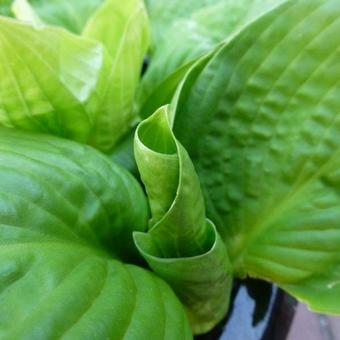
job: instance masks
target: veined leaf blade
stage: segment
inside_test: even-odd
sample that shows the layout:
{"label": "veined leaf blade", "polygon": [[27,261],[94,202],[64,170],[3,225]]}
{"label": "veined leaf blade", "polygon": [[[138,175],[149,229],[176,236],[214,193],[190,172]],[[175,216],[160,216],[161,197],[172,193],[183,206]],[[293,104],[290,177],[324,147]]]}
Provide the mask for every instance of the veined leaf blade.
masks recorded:
{"label": "veined leaf blade", "polygon": [[71,0],[73,1],[59,0],[50,1],[44,0],[13,0],[15,16],[20,20],[31,22],[35,17],[40,21],[48,25],[59,26],[63,27],[74,33],[80,34],[85,26],[88,20],[97,9],[103,2],[103,0],[89,0],[85,1],[81,0]]}
{"label": "veined leaf blade", "polygon": [[146,201],[140,186],[128,173],[97,151],[87,146],[49,136],[27,134],[10,129],[1,129],[0,140],[0,338],[5,339],[32,338],[37,339],[63,338],[68,339],[81,338],[102,339],[141,338],[165,339],[192,338],[188,322],[181,304],[167,284],[147,270],[123,263],[111,257],[134,260],[131,239],[133,230],[145,231],[147,212]]}
{"label": "veined leaf blade", "polygon": [[338,18],[340,13],[336,1],[313,1],[288,1],[258,20],[217,51],[213,57],[204,64],[198,65],[188,75],[177,95],[173,107],[176,112],[174,119],[174,133],[188,150],[199,173],[208,206],[208,215],[217,225],[226,242],[235,270],[241,276],[250,275],[273,281],[308,303],[314,309],[325,312],[340,313],[340,305],[331,298],[339,294],[338,279],[340,234],[339,215],[340,202],[338,169],[340,164],[338,99],[340,70],[338,60],[338,51],[340,26]]}
{"label": "veined leaf blade", "polygon": [[[221,0],[197,9],[193,12],[188,14],[185,18],[175,19],[166,31],[164,35],[154,47],[153,53],[150,57],[148,69],[142,80],[141,87],[139,94],[139,109],[141,117],[146,117],[152,114],[157,108],[170,102],[177,86],[188,70],[199,58],[209,53],[223,42],[229,40],[241,30],[262,15],[280,5],[284,0],[273,0],[261,1],[243,0],[238,2],[226,0]],[[169,43],[169,41],[176,41],[176,44]]]}
{"label": "veined leaf blade", "polygon": [[[106,151],[111,150],[119,140],[122,137],[132,129],[138,119],[135,107],[135,99],[137,88],[139,84],[142,65],[145,54],[149,44],[149,24],[144,4],[142,0],[128,0],[123,2],[116,0],[107,0],[89,20],[83,32],[83,36],[93,39],[102,43],[111,57],[111,65],[107,75],[105,87],[101,89],[99,107],[94,130],[91,136],[91,144],[95,145],[100,149]],[[113,20],[116,25],[111,25]]]}

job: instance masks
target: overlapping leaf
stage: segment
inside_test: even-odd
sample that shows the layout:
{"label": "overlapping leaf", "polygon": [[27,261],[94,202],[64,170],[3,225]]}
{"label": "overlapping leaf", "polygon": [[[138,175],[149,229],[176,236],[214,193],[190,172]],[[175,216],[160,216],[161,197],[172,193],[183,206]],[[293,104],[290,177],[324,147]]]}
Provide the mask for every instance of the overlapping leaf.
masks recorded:
{"label": "overlapping leaf", "polygon": [[227,245],[235,271],[241,276],[248,274],[274,281],[318,311],[340,313],[339,297],[340,293],[340,179],[339,172],[340,160],[339,65],[340,10],[337,1],[302,0],[288,1],[255,22],[218,50],[211,59],[204,59],[197,64],[188,75],[175,100],[174,107],[174,132],[189,152],[200,176],[208,207],[208,215],[217,225]]}
{"label": "overlapping leaf", "polygon": [[130,172],[136,176],[138,176],[138,170],[134,156],[133,143],[134,145],[134,130],[131,130],[127,135],[123,137],[110,153],[107,154],[111,159],[122,166]]}
{"label": "overlapping leaf", "polygon": [[228,307],[231,284],[231,269],[226,249],[213,224],[205,218],[205,209],[198,179],[192,164],[185,150],[175,139],[168,125],[166,108],[162,108],[152,116],[141,123],[136,132],[135,141],[135,152],[137,164],[147,191],[152,214],[148,233],[135,233],[135,242],[140,252],[154,271],[171,285],[186,307],[194,333],[202,333],[208,331],[214,326],[225,316]]}
{"label": "overlapping leaf", "polygon": [[[4,126],[49,133],[91,144],[104,151],[108,151],[128,132],[136,117],[134,110],[134,98],[143,57],[148,43],[148,28],[143,3],[138,0],[129,0],[117,11],[118,0],[108,0],[98,10],[88,23],[83,37],[74,35],[62,29],[54,27],[35,27],[5,18],[0,19],[1,33],[0,37],[1,63],[0,69],[2,76],[0,92],[0,124]],[[116,20],[115,27],[107,23]]]}
{"label": "overlapping leaf", "polygon": [[[7,243],[7,230],[11,231],[8,237],[13,241],[26,237],[31,242],[44,237],[81,243],[85,242],[94,245],[105,244],[111,251],[121,254],[133,253],[134,248],[131,243],[133,230],[145,230],[147,219],[147,210],[146,201],[141,189],[132,176],[105,157],[89,147],[78,144],[49,137],[29,135],[23,135],[13,130],[1,129],[0,138],[1,168],[1,202],[0,206],[3,226],[0,242]],[[18,228],[7,229],[11,224]]]}
{"label": "overlapping leaf", "polygon": [[105,0],[74,0],[70,1],[64,0],[55,0],[51,1],[45,0],[14,0],[12,7],[17,18],[26,21],[32,21],[32,14],[38,18],[38,20],[46,24],[64,27],[72,32],[80,34],[85,26],[88,20],[96,10]]}
{"label": "overlapping leaf", "polygon": [[137,119],[137,114],[135,111],[135,97],[137,88],[139,84],[142,63],[149,43],[149,28],[145,8],[142,0],[133,0],[125,1],[123,6],[120,0],[107,0],[98,10],[90,20],[84,30],[83,35],[99,41],[104,44],[112,59],[111,67],[107,79],[106,85],[101,91],[101,98],[94,132],[91,136],[91,144],[98,145],[100,149],[107,151],[111,149],[119,139],[131,129]]}
{"label": "overlapping leaf", "polygon": [[169,103],[174,92],[178,84],[194,61],[203,55],[209,52],[223,41],[229,39],[239,31],[260,16],[279,5],[283,0],[269,0],[265,1],[255,0],[242,0],[237,2],[228,0],[220,0],[214,2],[208,6],[196,9],[193,13],[188,14],[185,18],[179,19],[174,16],[174,22],[169,27],[164,35],[157,43],[152,54],[149,67],[142,81],[139,96],[140,115],[146,117],[153,113],[159,106]]}
{"label": "overlapping leaf", "polygon": [[115,165],[107,158],[89,147],[51,137],[28,135],[11,130],[0,129],[0,338],[5,339],[50,339],[55,338],[76,339],[134,339],[138,338],[167,339],[191,339],[191,333],[183,308],[169,287],[161,280],[146,270],[122,263],[111,256],[124,258],[134,253],[131,239],[133,230],[145,230],[147,213],[145,197],[136,181],[123,169]]}
{"label": "overlapping leaf", "polygon": [[50,133],[84,142],[88,140],[96,115],[94,108],[97,104],[99,95],[98,91],[104,86],[105,76],[109,69],[109,60],[98,43],[83,39],[70,34],[63,30],[52,28],[36,29],[30,26],[5,18],[0,18],[1,31],[0,38],[0,69],[2,74],[0,92],[0,124],[4,126]]}
{"label": "overlapping leaf", "polygon": [[199,9],[206,6],[215,4],[217,0],[189,0],[185,1],[175,0],[170,1],[166,0],[145,0],[147,8],[151,23],[154,44],[157,45],[159,41],[164,37],[172,23],[178,19],[188,17],[194,12]]}

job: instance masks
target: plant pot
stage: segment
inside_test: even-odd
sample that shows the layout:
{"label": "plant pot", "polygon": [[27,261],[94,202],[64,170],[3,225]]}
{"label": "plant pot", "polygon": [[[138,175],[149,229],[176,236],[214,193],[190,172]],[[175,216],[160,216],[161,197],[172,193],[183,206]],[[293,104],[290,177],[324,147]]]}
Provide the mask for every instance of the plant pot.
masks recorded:
{"label": "plant pot", "polygon": [[257,280],[247,279],[247,280],[235,283],[232,295],[230,308],[228,316],[216,327],[210,333],[195,337],[196,340],[286,340],[295,312],[296,300],[276,287],[266,282]]}

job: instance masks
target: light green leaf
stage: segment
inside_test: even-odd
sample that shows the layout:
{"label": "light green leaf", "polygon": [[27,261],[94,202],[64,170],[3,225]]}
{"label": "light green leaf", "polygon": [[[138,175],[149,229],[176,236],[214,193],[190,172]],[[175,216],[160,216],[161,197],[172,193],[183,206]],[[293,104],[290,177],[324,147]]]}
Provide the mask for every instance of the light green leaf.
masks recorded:
{"label": "light green leaf", "polygon": [[0,129],[0,339],[52,339],[56,338],[71,339],[144,339],[150,337],[157,340],[191,339],[190,328],[183,309],[172,291],[163,281],[144,269],[124,264],[113,258],[128,253],[132,230],[145,230],[146,224],[146,203],[141,189],[135,180],[123,169],[115,165],[107,158],[89,147],[47,136],[31,135],[12,130]]}
{"label": "light green leaf", "polygon": [[106,75],[110,68],[110,57],[104,53],[102,46],[97,42],[75,36],[61,29],[55,28],[43,28],[39,29],[7,18],[0,18],[1,31],[0,38],[0,70],[2,77],[0,89],[0,124],[4,126],[49,133],[87,143],[94,124],[101,89],[105,87]]}
{"label": "light green leaf", "polygon": [[37,27],[42,26],[44,25],[43,21],[42,21],[28,1],[29,0],[14,0],[12,5],[11,8],[13,13],[14,13],[16,18],[25,22],[33,25]]}
{"label": "light green leaf", "polygon": [[93,133],[91,137],[91,144],[98,145],[99,148],[106,151],[110,150],[120,138],[132,128],[138,119],[134,107],[136,92],[140,77],[143,60],[149,44],[149,30],[148,21],[144,4],[142,0],[127,0],[123,3],[119,0],[107,0],[98,10],[88,23],[84,30],[83,35],[102,42],[106,48],[112,59],[110,71],[107,76],[106,87],[101,90],[101,99],[99,104],[101,109],[98,115]]}
{"label": "light green leaf", "polygon": [[83,142],[87,142],[96,114],[94,107],[98,98],[98,89],[102,84],[107,71],[108,57],[104,55],[102,48],[98,43],[75,36],[63,30],[55,28],[49,28],[37,29],[25,24],[6,18],[0,18],[1,31],[0,38],[0,70],[2,77],[0,89],[0,124],[9,127],[45,132],[58,135]]}
{"label": "light green leaf", "polygon": [[[150,65],[142,81],[139,96],[140,116],[146,117],[153,113],[160,105],[169,104],[178,84],[192,64],[200,57],[208,53],[222,42],[229,39],[242,29],[264,13],[277,6],[283,1],[281,0],[245,0],[237,1],[223,0],[197,10],[187,17],[173,22],[157,45],[150,59]],[[169,41],[175,41],[175,43],[170,44]]]}
{"label": "light green leaf", "polygon": [[[136,116],[133,112],[134,98],[143,56],[146,46],[147,23],[141,2],[134,0],[125,1],[125,12],[117,12],[112,4],[116,4],[115,0],[108,0],[91,20],[85,34],[98,39],[98,41],[74,35],[62,29],[53,27],[35,27],[5,18],[0,18],[0,71],[2,75],[0,90],[0,125],[34,131],[44,132],[90,144],[104,151],[110,150],[130,129]],[[112,27],[105,32],[109,33],[115,28],[123,33],[114,44],[112,39],[106,41],[99,33],[106,27]],[[113,26],[102,16],[104,9],[112,20],[117,19],[117,25]]]}
{"label": "light green leaf", "polygon": [[55,0],[51,1],[47,0],[13,0],[13,8],[16,18],[27,22],[31,22],[37,20],[45,23],[51,25],[64,27],[72,32],[80,34],[85,26],[88,20],[97,9],[103,2],[103,0]]}
{"label": "light green leaf", "polygon": [[140,252],[154,271],[172,286],[174,290],[186,307],[191,324],[194,333],[204,333],[214,327],[225,315],[227,311],[231,286],[231,269],[226,249],[213,224],[205,218],[205,209],[198,179],[192,164],[185,150],[175,139],[169,127],[167,119],[167,110],[164,106],[151,117],[140,124],[135,134],[135,153],[137,164],[147,191],[152,214],[149,233],[134,233],[135,241]]}
{"label": "light green leaf", "polygon": [[339,86],[340,66],[339,62],[340,10],[337,1],[303,0],[286,2],[257,21],[216,52],[212,59],[200,61],[190,72],[176,96],[173,107],[175,135],[187,149],[199,174],[205,195],[209,216],[216,224],[226,243],[236,273],[241,276],[249,275],[273,281],[310,305],[313,310],[340,314],[340,268],[340,143]]}

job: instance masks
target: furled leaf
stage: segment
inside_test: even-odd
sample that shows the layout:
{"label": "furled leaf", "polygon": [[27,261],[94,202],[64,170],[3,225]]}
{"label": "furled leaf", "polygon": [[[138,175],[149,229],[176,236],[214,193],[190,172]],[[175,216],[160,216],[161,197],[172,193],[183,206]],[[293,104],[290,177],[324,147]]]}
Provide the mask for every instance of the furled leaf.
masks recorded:
{"label": "furled leaf", "polygon": [[310,305],[314,310],[326,312],[340,313],[340,250],[340,143],[339,86],[340,66],[339,62],[340,8],[336,0],[302,0],[288,1],[255,22],[218,50],[210,60],[203,59],[191,70],[176,96],[173,107],[175,135],[187,149],[199,174],[205,195],[209,216],[216,224],[226,243],[236,273],[241,276],[249,275],[273,281]]}
{"label": "furled leaf", "polygon": [[[0,70],[2,77],[0,92],[0,125],[34,131],[45,132],[91,144],[104,151],[112,149],[116,142],[128,132],[135,118],[133,111],[134,95],[145,49],[147,45],[147,23],[142,3],[136,0],[126,1],[118,13],[115,8],[116,0],[108,0],[89,22],[85,34],[98,40],[76,36],[62,29],[53,27],[35,27],[5,18],[0,19],[1,32],[0,37]],[[111,35],[113,28],[122,34],[115,40]],[[109,33],[110,39],[106,40],[104,32]],[[117,19],[116,25],[112,26],[110,21]]]}
{"label": "furled leaf", "polygon": [[96,10],[103,2],[103,0],[52,0],[54,1],[46,0],[13,0],[13,8],[17,18],[24,21],[32,21],[32,15],[47,24],[63,27],[75,33],[81,33],[88,20]]}
{"label": "furled leaf", "polygon": [[279,5],[283,0],[243,0],[239,1],[221,0],[210,5],[197,10],[187,17],[179,20],[175,20],[168,29],[163,37],[154,48],[154,52],[150,59],[150,65],[142,81],[139,96],[140,116],[146,117],[153,113],[160,105],[169,104],[178,84],[192,64],[196,60],[203,55],[209,52],[223,41],[229,39],[239,31],[264,13]]}
{"label": "furled leaf", "polygon": [[31,135],[1,128],[0,134],[0,339],[111,339],[191,339],[191,333],[183,308],[169,287],[161,280],[146,270],[130,265],[126,265],[113,258],[122,255],[120,251],[128,252],[132,230],[144,230],[146,225],[146,202],[140,187],[126,171],[115,165],[107,158],[89,147],[47,136]]}
{"label": "furled leaf", "polygon": [[169,127],[166,114],[166,108],[161,108],[152,116],[140,124],[136,132],[135,141],[135,152],[137,164],[147,191],[152,214],[148,233],[135,233],[135,242],[140,252],[154,271],[171,285],[187,309],[188,314],[194,333],[202,333],[208,331],[225,316],[228,307],[231,284],[231,269],[226,249],[213,224],[205,218],[205,209],[198,179],[188,155],[184,149],[175,139]]}

